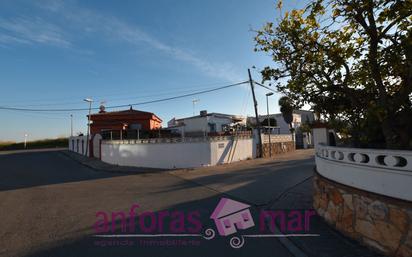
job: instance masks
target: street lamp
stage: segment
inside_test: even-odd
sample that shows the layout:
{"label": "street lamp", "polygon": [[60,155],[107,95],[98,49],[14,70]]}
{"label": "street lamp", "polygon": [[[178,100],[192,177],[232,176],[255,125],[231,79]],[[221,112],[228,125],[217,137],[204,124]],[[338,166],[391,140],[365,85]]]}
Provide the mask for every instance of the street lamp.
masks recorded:
{"label": "street lamp", "polygon": [[27,147],[27,139],[28,135],[26,132],[24,135],[24,149],[28,148]]}
{"label": "street lamp", "polygon": [[85,98],[84,101],[89,103],[89,107],[88,124],[87,138],[86,149],[86,157],[88,154],[88,148],[89,142],[90,128],[90,124],[91,108],[93,100],[90,98]]}
{"label": "street lamp", "polygon": [[268,97],[273,95],[273,92],[270,92],[266,94],[267,110],[267,117],[268,123],[269,137],[268,135],[269,143],[269,157],[271,157],[271,148],[272,150],[271,143],[271,134],[270,121],[269,106],[268,101]]}
{"label": "street lamp", "polygon": [[71,124],[71,137],[73,137],[73,114],[70,114]]}

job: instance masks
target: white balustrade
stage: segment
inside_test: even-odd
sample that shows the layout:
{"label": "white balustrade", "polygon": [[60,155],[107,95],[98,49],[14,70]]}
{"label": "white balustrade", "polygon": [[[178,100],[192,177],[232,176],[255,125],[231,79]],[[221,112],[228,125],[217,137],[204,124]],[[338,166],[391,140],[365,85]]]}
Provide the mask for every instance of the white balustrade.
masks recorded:
{"label": "white balustrade", "polygon": [[319,143],[316,147],[316,161],[317,171],[323,176],[327,178],[346,185],[351,186],[364,190],[396,198],[412,201],[412,151],[390,150],[371,149],[349,148],[327,146]]}

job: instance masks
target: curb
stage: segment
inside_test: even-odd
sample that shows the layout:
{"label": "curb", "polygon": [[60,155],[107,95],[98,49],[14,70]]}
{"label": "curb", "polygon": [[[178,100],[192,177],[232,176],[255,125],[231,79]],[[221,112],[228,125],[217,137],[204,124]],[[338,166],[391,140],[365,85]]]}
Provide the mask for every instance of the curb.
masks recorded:
{"label": "curb", "polygon": [[[164,172],[171,171],[166,169],[159,169],[143,167],[136,167],[122,166],[107,164],[99,160],[95,159],[91,159],[88,157],[83,156],[76,153],[71,153],[67,150],[63,150],[65,151],[60,151],[60,153],[84,166],[99,172],[104,172],[122,174],[136,175],[141,174],[146,174]],[[92,164],[93,161],[102,163],[104,165],[100,166]]]}

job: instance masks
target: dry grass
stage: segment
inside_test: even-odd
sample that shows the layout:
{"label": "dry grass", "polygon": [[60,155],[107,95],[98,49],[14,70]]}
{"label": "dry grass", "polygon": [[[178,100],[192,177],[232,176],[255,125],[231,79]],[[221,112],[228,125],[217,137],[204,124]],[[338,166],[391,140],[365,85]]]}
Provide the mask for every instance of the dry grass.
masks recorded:
{"label": "dry grass", "polygon": [[[25,149],[34,149],[51,148],[68,147],[68,138],[59,138],[55,139],[48,139],[32,141],[27,142],[27,148]],[[24,149],[24,143],[22,142],[19,143],[7,141],[0,141],[0,151],[7,150],[15,150]]]}

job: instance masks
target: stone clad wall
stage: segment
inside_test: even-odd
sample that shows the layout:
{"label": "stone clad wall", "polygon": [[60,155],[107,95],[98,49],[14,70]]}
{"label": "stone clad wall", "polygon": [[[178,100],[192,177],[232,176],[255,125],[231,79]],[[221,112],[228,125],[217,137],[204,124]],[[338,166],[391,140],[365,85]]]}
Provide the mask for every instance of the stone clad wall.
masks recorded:
{"label": "stone clad wall", "polygon": [[[272,147],[271,148],[272,157],[276,155],[292,151],[296,150],[295,149],[293,140],[288,142],[275,142],[271,143]],[[269,153],[270,150],[269,143],[263,143],[262,149],[263,147],[263,152],[262,156],[263,158],[267,158],[270,156]]]}
{"label": "stone clad wall", "polygon": [[412,203],[407,201],[400,200],[364,191],[340,184],[327,179],[316,173],[314,180],[314,208],[329,224],[339,231],[348,236],[359,241],[363,244],[390,256],[403,257],[412,257]]}

